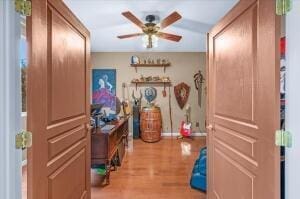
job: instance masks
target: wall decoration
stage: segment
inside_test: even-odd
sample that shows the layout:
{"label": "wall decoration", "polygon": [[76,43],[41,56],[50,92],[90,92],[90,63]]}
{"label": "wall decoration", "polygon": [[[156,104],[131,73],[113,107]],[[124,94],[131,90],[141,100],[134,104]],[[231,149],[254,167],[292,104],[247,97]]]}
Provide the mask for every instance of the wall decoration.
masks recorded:
{"label": "wall decoration", "polygon": [[167,83],[171,81],[170,78],[171,77],[161,76],[148,76],[144,77],[142,74],[140,78],[136,78],[132,79],[131,83],[132,81],[132,83],[137,82],[143,83],[144,82],[159,82],[157,83],[161,82],[161,83],[165,82]]}
{"label": "wall decoration", "polygon": [[[130,115],[131,111],[131,108],[129,98],[129,89],[127,84],[126,83],[122,83],[122,100],[121,104],[122,104],[123,115],[126,116]],[[126,90],[127,95],[125,98],[125,91]]]}
{"label": "wall decoration", "polygon": [[114,112],[116,111],[116,70],[114,69],[93,69],[92,72],[92,103],[95,104],[102,104],[104,109],[105,108]]}
{"label": "wall decoration", "polygon": [[140,62],[140,58],[137,56],[132,56],[131,59],[131,64],[139,64]]}
{"label": "wall decoration", "polygon": [[131,62],[130,66],[135,68],[136,73],[139,67],[158,67],[163,67],[164,73],[166,72],[166,67],[170,67],[171,65],[170,61],[168,59],[156,58],[149,58],[151,57],[145,58],[141,58],[136,56],[132,56],[131,58]]}
{"label": "wall decoration", "polygon": [[150,88],[146,88],[145,91],[145,98],[147,101],[149,105],[157,96],[157,90],[153,87],[148,87]]}
{"label": "wall decoration", "polygon": [[202,100],[202,84],[204,83],[204,79],[205,80],[203,75],[201,71],[199,69],[199,72],[194,75],[194,80],[195,86],[198,92],[198,104],[201,108]]}
{"label": "wall decoration", "polygon": [[171,103],[172,105],[171,100],[171,89],[169,86],[169,117],[170,121],[171,133],[171,137],[173,137],[173,125],[172,112],[172,108]]}
{"label": "wall decoration", "polygon": [[174,91],[176,99],[180,108],[183,109],[188,100],[188,99],[190,92],[190,86],[187,85],[187,84],[183,82],[179,84],[174,87]]}
{"label": "wall decoration", "polygon": [[140,117],[141,105],[141,101],[143,96],[141,91],[140,89],[140,94],[139,98],[135,97],[134,91],[132,92],[133,104],[133,137],[134,139],[138,139],[140,136]]}

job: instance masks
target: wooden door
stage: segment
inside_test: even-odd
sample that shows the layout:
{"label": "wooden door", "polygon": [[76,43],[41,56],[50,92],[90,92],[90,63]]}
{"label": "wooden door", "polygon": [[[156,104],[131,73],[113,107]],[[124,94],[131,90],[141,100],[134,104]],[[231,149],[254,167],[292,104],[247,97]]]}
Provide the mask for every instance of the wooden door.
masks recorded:
{"label": "wooden door", "polygon": [[279,199],[280,188],[279,184],[280,172],[279,148],[275,146],[275,130],[279,128],[279,106],[279,73],[279,43],[280,29],[279,19],[275,14],[275,0],[241,0],[212,30],[209,35],[209,66],[208,70],[209,76],[208,90],[209,94],[208,115],[208,166],[209,170],[208,177],[208,199]]}
{"label": "wooden door", "polygon": [[89,32],[72,13],[61,0],[32,0],[32,16],[28,18],[27,29],[27,33],[29,44],[28,92],[28,128],[33,134],[33,143],[32,147],[29,151],[28,164],[28,199],[79,199],[90,198],[90,134],[89,130],[90,100],[90,45]]}

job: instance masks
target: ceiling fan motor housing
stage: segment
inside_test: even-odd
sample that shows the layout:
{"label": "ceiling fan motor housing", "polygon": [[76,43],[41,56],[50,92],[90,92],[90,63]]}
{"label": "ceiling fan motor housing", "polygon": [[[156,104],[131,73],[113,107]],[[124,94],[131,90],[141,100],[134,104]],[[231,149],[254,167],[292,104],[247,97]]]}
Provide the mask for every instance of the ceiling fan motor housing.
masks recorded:
{"label": "ceiling fan motor housing", "polygon": [[145,27],[143,28],[143,32],[148,35],[153,35],[157,33],[159,29],[158,25],[157,27],[156,25],[153,21],[157,20],[156,19],[156,16],[154,15],[147,15],[146,18],[147,23],[145,23]]}
{"label": "ceiling fan motor housing", "polygon": [[156,19],[155,15],[147,15],[146,17],[146,21],[150,23],[151,23],[156,20]]}

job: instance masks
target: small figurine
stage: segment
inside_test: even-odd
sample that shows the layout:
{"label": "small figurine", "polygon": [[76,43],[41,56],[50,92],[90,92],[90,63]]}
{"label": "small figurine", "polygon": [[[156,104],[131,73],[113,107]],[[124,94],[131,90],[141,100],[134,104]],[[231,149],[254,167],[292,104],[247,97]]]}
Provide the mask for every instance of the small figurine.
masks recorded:
{"label": "small figurine", "polygon": [[169,82],[170,80],[170,78],[169,77],[165,77],[165,76],[160,79],[164,82]]}
{"label": "small figurine", "polygon": [[145,81],[149,82],[152,81],[152,76],[149,76],[145,78]]}
{"label": "small figurine", "polygon": [[140,60],[138,56],[132,56],[131,59],[131,63],[134,64],[139,64],[140,62]]}
{"label": "small figurine", "polygon": [[160,79],[160,77],[158,76],[154,76],[153,79],[153,81],[159,81]]}

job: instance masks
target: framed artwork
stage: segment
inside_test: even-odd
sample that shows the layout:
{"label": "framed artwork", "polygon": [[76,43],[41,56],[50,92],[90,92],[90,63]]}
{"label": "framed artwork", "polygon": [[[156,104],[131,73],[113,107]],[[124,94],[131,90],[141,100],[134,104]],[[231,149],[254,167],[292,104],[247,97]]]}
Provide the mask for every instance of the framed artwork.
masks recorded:
{"label": "framed artwork", "polygon": [[92,72],[92,103],[95,104],[102,104],[104,109],[114,112],[116,111],[116,70],[114,69],[93,69]]}

